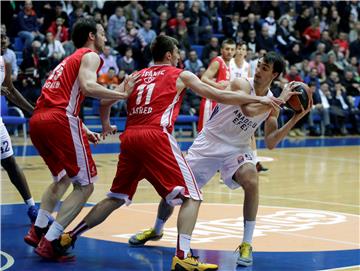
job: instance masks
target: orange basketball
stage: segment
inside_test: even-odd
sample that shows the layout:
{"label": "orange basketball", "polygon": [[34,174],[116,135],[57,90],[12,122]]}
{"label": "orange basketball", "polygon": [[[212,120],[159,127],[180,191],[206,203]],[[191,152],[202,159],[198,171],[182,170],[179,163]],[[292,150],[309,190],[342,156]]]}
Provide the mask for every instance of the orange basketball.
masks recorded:
{"label": "orange basketball", "polygon": [[301,112],[301,106],[305,109],[307,108],[309,104],[312,99],[312,94],[310,89],[306,84],[301,82],[297,82],[297,86],[293,89],[293,91],[300,92],[300,95],[294,95],[287,101],[286,106],[291,109],[297,113]]}

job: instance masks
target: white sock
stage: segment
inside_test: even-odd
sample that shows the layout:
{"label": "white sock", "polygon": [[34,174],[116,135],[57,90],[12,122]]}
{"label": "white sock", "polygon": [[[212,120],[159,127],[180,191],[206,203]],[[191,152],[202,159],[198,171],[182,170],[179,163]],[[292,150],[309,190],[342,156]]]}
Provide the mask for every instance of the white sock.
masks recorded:
{"label": "white sock", "polygon": [[35,203],[33,198],[31,198],[27,200],[24,202],[28,205],[27,206],[31,207],[29,206],[34,206],[35,204]]}
{"label": "white sock", "polygon": [[243,242],[248,242],[246,243],[252,244],[253,233],[255,228],[256,221],[245,221],[244,228]]}
{"label": "white sock", "polygon": [[180,259],[185,258],[186,258],[190,250],[190,248],[191,236],[186,234],[179,234],[178,237],[178,241],[176,254]]}
{"label": "white sock", "polygon": [[161,219],[157,218],[156,217],[155,226],[154,224],[154,229],[157,235],[159,235],[163,232],[164,224],[165,226],[165,221]]}
{"label": "white sock", "polygon": [[39,209],[37,217],[35,222],[35,226],[42,228],[44,228],[48,225],[49,219],[50,216],[51,218],[51,214],[47,211],[42,209]]}
{"label": "white sock", "polygon": [[61,226],[58,222],[54,221],[50,227],[47,233],[46,233],[45,237],[48,241],[52,241],[58,238],[62,234],[64,230],[63,226]]}

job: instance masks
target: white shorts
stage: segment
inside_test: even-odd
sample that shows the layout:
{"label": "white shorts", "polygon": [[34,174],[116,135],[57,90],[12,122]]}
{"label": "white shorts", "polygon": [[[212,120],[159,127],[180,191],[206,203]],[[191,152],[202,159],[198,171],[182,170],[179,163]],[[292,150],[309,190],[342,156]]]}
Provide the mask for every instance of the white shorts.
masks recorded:
{"label": "white shorts", "polygon": [[200,189],[211,180],[219,169],[224,183],[231,189],[235,189],[241,186],[232,179],[235,173],[243,164],[250,163],[256,166],[256,159],[250,146],[238,147],[230,146],[222,142],[215,141],[205,137],[204,133],[200,133],[189,150],[186,159],[193,173],[199,188]]}
{"label": "white shorts", "polygon": [[11,140],[7,130],[4,124],[2,123],[0,123],[0,127],[1,145],[1,160],[5,159],[13,155],[14,153],[12,147]]}

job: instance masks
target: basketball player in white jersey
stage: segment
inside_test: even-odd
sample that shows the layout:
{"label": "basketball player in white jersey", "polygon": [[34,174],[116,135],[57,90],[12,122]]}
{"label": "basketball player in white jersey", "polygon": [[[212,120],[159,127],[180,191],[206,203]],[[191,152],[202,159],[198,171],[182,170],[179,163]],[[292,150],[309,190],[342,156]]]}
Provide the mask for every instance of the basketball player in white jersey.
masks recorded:
{"label": "basketball player in white jersey", "polygon": [[[245,59],[247,54],[247,47],[246,42],[241,42],[236,45],[236,52],[234,58],[231,59],[229,63],[230,69],[230,80],[235,80],[233,79],[238,78],[242,77],[244,78],[248,77],[252,77],[252,74],[251,70],[250,65]],[[258,161],[257,156],[256,139],[254,135],[251,140],[251,146],[254,152],[254,156],[256,161],[256,167],[258,172],[263,171],[267,171],[268,169],[263,167],[261,163]]]}
{"label": "basketball player in white jersey", "polygon": [[[226,185],[231,189],[242,187],[245,193],[243,209],[244,223],[244,234],[242,242],[239,248],[239,254],[237,260],[237,265],[248,266],[252,265],[252,240],[259,200],[258,175],[255,164],[254,155],[250,145],[251,137],[262,122],[265,122],[265,141],[269,149],[273,149],[287,134],[290,129],[311,109],[312,104],[293,116],[283,127],[278,128],[279,109],[275,110],[257,103],[253,103],[243,106],[235,106],[219,104],[214,109],[211,117],[205,125],[203,130],[195,140],[188,153],[186,159],[193,172],[199,188],[203,187],[219,169]],[[232,90],[241,90],[249,94],[259,96],[272,96],[270,89],[271,82],[283,72],[285,64],[281,56],[274,52],[270,52],[259,60],[254,78],[238,78],[232,81],[230,86]],[[145,244],[149,240],[158,240],[162,237],[164,224],[174,209],[161,200],[158,210],[158,214],[154,228],[144,231],[132,236],[129,240],[129,244],[137,246]],[[290,83],[283,91],[280,97],[286,101],[296,93],[291,91],[297,84]]]}
{"label": "basketball player in white jersey", "polygon": [[[21,195],[28,207],[28,215],[31,221],[34,222],[38,212],[31,194],[24,174],[17,164],[14,155],[12,147],[11,140],[1,117],[0,118],[1,153],[1,164],[8,174],[9,178]],[[3,56],[6,46],[7,38],[5,33],[1,30],[1,45],[0,68],[1,95],[5,95],[9,100],[27,112],[32,113],[33,107],[21,94],[13,85],[11,77],[11,63],[5,63]]]}

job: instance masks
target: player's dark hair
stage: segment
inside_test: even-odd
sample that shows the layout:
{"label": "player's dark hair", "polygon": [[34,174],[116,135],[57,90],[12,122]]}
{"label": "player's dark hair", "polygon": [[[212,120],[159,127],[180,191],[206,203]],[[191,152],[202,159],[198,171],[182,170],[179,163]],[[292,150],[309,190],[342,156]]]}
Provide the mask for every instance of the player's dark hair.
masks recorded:
{"label": "player's dark hair", "polygon": [[176,48],[174,47],[179,45],[177,40],[176,39],[169,36],[164,35],[160,35],[155,38],[151,45],[151,51],[153,58],[154,61],[161,61],[165,58],[164,57],[167,52],[173,53],[173,50]]}
{"label": "player's dark hair", "polygon": [[89,33],[93,33],[95,36],[97,32],[96,24],[97,25],[96,21],[92,18],[80,18],[75,24],[73,27],[72,32],[72,40],[76,48],[80,48],[83,47],[88,40]]}
{"label": "player's dark hair", "polygon": [[226,47],[224,46],[227,45],[236,45],[235,41],[232,39],[226,39],[222,42],[221,47],[222,48]]}
{"label": "player's dark hair", "polygon": [[279,54],[273,51],[266,53],[263,57],[263,61],[268,64],[272,64],[273,66],[273,73],[278,73],[277,77],[275,78],[274,79],[274,80],[278,78],[285,70],[285,62],[282,56]]}

